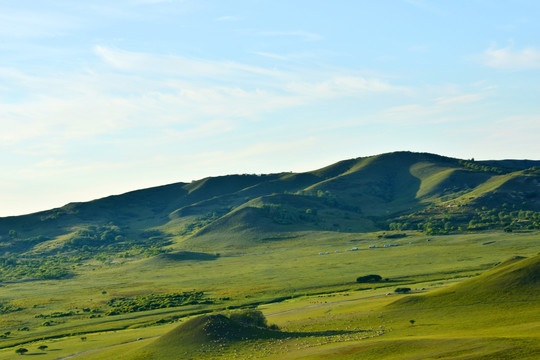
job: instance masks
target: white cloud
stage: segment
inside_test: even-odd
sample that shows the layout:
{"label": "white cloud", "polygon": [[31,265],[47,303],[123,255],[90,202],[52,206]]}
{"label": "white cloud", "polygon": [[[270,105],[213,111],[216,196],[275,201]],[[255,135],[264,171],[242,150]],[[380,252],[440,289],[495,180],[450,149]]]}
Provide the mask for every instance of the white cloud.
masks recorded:
{"label": "white cloud", "polygon": [[529,47],[522,50],[515,50],[511,47],[502,48],[498,49],[494,47],[491,47],[485,51],[481,57],[482,62],[486,65],[494,68],[518,70],[536,68],[540,68],[540,49]]}
{"label": "white cloud", "polygon": [[254,74],[269,76],[278,76],[282,75],[279,71],[271,70],[230,61],[212,61],[208,60],[169,55],[158,55],[114,49],[102,46],[95,46],[94,51],[99,57],[108,64],[119,70],[126,71],[141,71],[166,74],[191,78],[212,78],[219,76],[244,73],[245,75]]}
{"label": "white cloud", "polygon": [[385,93],[389,92],[398,93],[409,93],[410,89],[406,87],[393,85],[378,79],[368,78],[353,76],[345,76],[337,75],[330,79],[318,82],[293,82],[287,85],[286,89],[305,98],[311,99],[332,98],[343,96],[349,97],[372,93]]}
{"label": "white cloud", "polygon": [[482,94],[463,94],[465,95],[438,97],[435,101],[439,104],[463,104],[476,102],[480,101],[484,99],[484,95]]}

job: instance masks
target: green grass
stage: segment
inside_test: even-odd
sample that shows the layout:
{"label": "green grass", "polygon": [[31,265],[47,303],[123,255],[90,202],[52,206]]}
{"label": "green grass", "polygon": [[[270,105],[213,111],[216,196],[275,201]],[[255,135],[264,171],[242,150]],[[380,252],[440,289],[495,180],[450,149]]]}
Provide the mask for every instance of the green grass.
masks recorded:
{"label": "green grass", "polygon": [[[411,308],[404,315],[383,306],[402,295],[370,297],[391,292],[398,286],[434,288],[482,273],[496,264],[515,255],[530,256],[540,251],[537,232],[508,234],[500,232],[434,237],[413,234],[401,239],[379,239],[377,234],[346,234],[306,232],[291,238],[272,241],[242,250],[224,251],[216,258],[208,247],[197,253],[174,252],[166,255],[114,264],[95,263],[74,268],[77,277],[69,279],[5,284],[0,290],[2,301],[25,309],[0,316],[0,326],[13,334],[0,341],[5,357],[14,353],[15,346],[31,347],[28,341],[47,344],[67,342],[66,348],[74,353],[93,348],[79,339],[82,335],[96,340],[101,332],[108,334],[94,348],[107,344],[120,346],[125,332],[140,331],[163,335],[160,322],[174,321],[188,315],[250,304],[271,302],[277,299],[294,297],[288,301],[264,306],[265,313],[279,312],[283,309],[292,311],[270,316],[269,320],[290,332],[307,331],[314,335],[288,340],[276,339],[267,342],[255,341],[245,349],[260,348],[264,351],[275,352],[278,340],[310,352],[320,342],[331,348],[353,336],[360,338],[373,335],[381,325],[394,329],[384,333],[385,340],[391,334],[406,336],[409,330],[425,329],[426,337],[433,328],[441,334],[467,338],[475,335],[474,328],[480,323],[498,337],[510,328],[516,334],[527,333],[520,325],[495,315],[505,313],[493,305],[479,320],[467,321],[459,318],[460,327],[456,327],[456,313],[450,310],[442,316]],[[108,300],[117,297],[130,297],[154,293],[166,293],[192,290],[203,291],[217,301],[211,305],[197,305],[114,316],[105,316]],[[375,273],[391,280],[378,284],[357,284],[354,279],[365,273]],[[530,303],[526,306],[515,308],[521,316],[511,316],[525,321],[537,315],[538,303]],[[35,315],[74,311],[77,315],[53,319],[54,326],[41,326],[44,320]],[[357,323],[354,328],[362,331],[355,334],[322,335],[329,330],[342,331],[351,328],[351,313]],[[478,314],[478,308],[471,306],[460,313],[465,319],[472,314]],[[96,309],[101,318],[90,318],[91,314],[82,312],[85,307]],[[381,247],[390,242],[397,242],[401,246],[389,248]],[[130,348],[138,348],[139,342],[126,344]],[[417,321],[412,328],[408,322],[411,318]],[[232,353],[245,351],[232,346]],[[320,251],[331,251],[330,255],[319,255]],[[370,244],[378,245],[376,249],[367,249]],[[359,251],[344,251],[359,246]],[[363,298],[357,301],[346,301],[354,298]],[[27,326],[30,331],[18,331]],[[505,326],[493,327],[494,322]],[[386,314],[379,319],[377,314]]]}
{"label": "green grass", "polygon": [[[0,317],[0,359],[12,358],[17,347],[25,347],[38,358],[55,359],[77,353],[79,359],[135,359],[177,341],[156,340],[188,319],[238,308],[258,306],[282,329],[280,335],[262,336],[228,343],[218,350],[224,358],[339,358],[534,358],[539,348],[533,344],[539,339],[537,263],[523,266],[540,252],[539,231],[522,229],[534,225],[536,211],[540,209],[536,175],[515,167],[502,175],[467,168],[457,160],[428,154],[402,152],[344,161],[319,170],[301,174],[235,175],[204,179],[187,184],[173,184],[82,203],[27,216],[0,219],[0,276],[4,277],[0,289],[0,306],[18,311],[5,311]],[[385,238],[389,221],[442,224],[455,218],[461,227],[475,215],[485,226],[484,214],[498,216],[502,207],[515,232],[487,231],[466,234],[467,229],[445,236],[429,236],[409,229],[405,238]],[[205,303],[192,304],[177,302],[151,310],[109,315],[116,298],[167,301],[172,293],[204,292]],[[386,280],[371,284],[357,284],[356,277],[367,274],[379,274]],[[37,275],[54,266],[64,279],[36,280]],[[397,287],[421,288],[412,296],[392,294]],[[527,260],[507,262],[492,270],[493,266],[514,256],[531,257]],[[166,350],[156,358],[170,359],[172,353]],[[216,348],[195,356],[216,355]],[[36,351],[38,345],[49,345],[48,351]],[[531,210],[526,220],[518,210]]]}

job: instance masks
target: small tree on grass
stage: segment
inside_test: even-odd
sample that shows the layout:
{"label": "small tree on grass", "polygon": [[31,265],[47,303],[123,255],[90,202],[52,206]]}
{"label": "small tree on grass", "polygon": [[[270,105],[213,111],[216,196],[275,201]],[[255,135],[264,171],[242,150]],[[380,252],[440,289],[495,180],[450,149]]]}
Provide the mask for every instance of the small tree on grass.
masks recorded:
{"label": "small tree on grass", "polygon": [[371,283],[378,282],[382,281],[382,277],[379,275],[375,274],[371,274],[369,275],[361,276],[356,279],[357,282],[360,283]]}
{"label": "small tree on grass", "polygon": [[49,347],[45,345],[41,345],[37,348],[42,351],[43,351],[47,349]]}
{"label": "small tree on grass", "polygon": [[25,348],[17,348],[19,349],[15,350],[16,353],[20,355],[22,355],[26,353],[27,352],[29,351]]}
{"label": "small tree on grass", "polygon": [[407,293],[411,291],[411,288],[403,287],[404,288],[398,287],[400,288],[396,288],[395,291],[397,293]]}
{"label": "small tree on grass", "polygon": [[260,310],[250,309],[240,311],[231,313],[229,317],[232,320],[248,325],[262,327],[267,327],[267,320],[263,314]]}
{"label": "small tree on grass", "polygon": [[416,320],[409,320],[409,321],[412,327],[413,324],[414,326],[415,321]]}

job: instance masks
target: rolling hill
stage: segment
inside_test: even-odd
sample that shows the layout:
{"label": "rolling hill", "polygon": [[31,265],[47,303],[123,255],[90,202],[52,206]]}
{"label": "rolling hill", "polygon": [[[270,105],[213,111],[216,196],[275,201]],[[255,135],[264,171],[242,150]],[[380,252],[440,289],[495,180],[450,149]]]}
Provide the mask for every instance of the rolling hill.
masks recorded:
{"label": "rolling hill", "polygon": [[[262,175],[231,175],[207,178],[189,183],[178,183],[140,190],[83,203],[71,203],[59,208],[22,216],[0,218],[0,254],[5,260],[16,254],[32,259],[58,254],[90,257],[105,251],[126,256],[147,251],[158,253],[173,244],[189,249],[228,248],[242,248],[269,238],[278,239],[286,234],[310,231],[341,232],[358,232],[415,230],[431,234],[498,229],[509,231],[540,228],[540,160],[468,161],[426,153],[396,152],[374,156],[345,160],[317,170],[303,173],[282,173]],[[4,278],[16,276],[3,274]]]}
{"label": "rolling hill", "polygon": [[390,307],[401,308],[439,308],[451,306],[460,306],[482,304],[499,304],[511,302],[511,304],[537,302],[540,298],[540,254],[531,258],[515,257],[506,261],[478,276],[449,287],[423,295],[405,297],[391,304]]}

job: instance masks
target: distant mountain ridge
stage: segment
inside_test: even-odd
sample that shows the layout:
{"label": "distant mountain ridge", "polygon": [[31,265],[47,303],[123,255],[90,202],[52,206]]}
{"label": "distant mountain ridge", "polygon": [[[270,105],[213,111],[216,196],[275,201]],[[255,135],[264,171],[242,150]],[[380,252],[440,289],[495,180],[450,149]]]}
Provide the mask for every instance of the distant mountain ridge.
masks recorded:
{"label": "distant mountain ridge", "polygon": [[82,203],[71,203],[59,208],[27,215],[0,218],[0,254],[37,254],[66,253],[80,250],[91,251],[103,248],[122,250],[134,245],[160,250],[168,244],[181,242],[187,247],[242,247],[254,242],[302,231],[362,232],[396,230],[411,230],[440,234],[456,231],[472,231],[490,228],[512,230],[540,227],[540,161],[528,160],[473,161],[453,158],[427,153],[395,152],[373,156],[344,160],[317,170],[301,173],[282,173],[259,175],[231,175],[206,178],[188,183],[178,183],[144,189]]}

